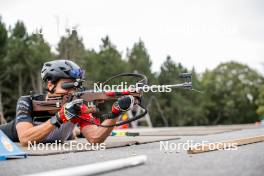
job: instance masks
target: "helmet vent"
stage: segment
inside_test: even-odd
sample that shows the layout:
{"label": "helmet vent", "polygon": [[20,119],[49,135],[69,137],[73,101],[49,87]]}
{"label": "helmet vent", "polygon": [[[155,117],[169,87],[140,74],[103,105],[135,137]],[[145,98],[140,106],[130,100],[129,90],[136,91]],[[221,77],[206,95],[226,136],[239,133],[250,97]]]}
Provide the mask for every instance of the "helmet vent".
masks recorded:
{"label": "helmet vent", "polygon": [[60,69],[64,71],[65,69],[66,71],[65,67],[59,67]]}

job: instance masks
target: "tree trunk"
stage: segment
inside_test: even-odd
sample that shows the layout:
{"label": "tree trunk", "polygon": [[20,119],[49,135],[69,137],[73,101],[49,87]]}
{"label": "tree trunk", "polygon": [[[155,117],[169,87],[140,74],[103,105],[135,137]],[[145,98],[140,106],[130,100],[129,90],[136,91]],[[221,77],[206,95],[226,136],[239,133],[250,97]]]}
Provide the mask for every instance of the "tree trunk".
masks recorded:
{"label": "tree trunk", "polygon": [[221,112],[218,112],[217,114],[217,118],[214,120],[212,124],[215,125],[217,125],[220,120],[222,117]]}
{"label": "tree trunk", "polygon": [[41,76],[39,73],[36,80],[37,80],[37,85],[39,93],[43,94],[41,93],[43,93],[43,89]]}
{"label": "tree trunk", "polygon": [[30,76],[31,82],[31,83],[33,90],[33,91],[37,91],[36,78],[35,79],[36,74],[35,76],[31,70]]}

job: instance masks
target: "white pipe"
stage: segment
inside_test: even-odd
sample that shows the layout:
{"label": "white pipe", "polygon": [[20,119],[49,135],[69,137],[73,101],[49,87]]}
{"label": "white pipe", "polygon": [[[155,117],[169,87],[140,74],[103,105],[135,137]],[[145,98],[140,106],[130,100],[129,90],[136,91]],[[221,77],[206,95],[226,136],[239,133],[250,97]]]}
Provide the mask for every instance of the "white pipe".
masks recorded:
{"label": "white pipe", "polygon": [[54,171],[42,172],[41,173],[26,175],[29,176],[69,176],[92,175],[111,171],[139,165],[145,163],[147,159],[147,155],[139,155],[141,156],[137,156],[125,158],[103,162],[92,164],[74,167],[61,169],[55,170]]}

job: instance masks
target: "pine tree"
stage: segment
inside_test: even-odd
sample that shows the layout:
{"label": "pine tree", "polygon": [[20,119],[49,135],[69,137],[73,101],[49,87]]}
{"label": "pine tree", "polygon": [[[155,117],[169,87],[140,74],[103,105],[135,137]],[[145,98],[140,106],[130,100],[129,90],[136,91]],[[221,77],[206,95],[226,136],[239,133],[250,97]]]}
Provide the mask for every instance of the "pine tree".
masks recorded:
{"label": "pine tree", "polygon": [[5,118],[4,117],[4,111],[3,104],[2,93],[4,81],[5,73],[5,68],[4,59],[6,56],[7,50],[6,52],[7,44],[7,38],[8,40],[7,31],[5,25],[2,21],[2,19],[0,16],[0,124],[2,124],[6,122]]}
{"label": "pine tree", "polygon": [[57,49],[59,53],[58,56],[59,59],[68,59],[78,63],[80,59],[81,58],[82,58],[85,53],[85,48],[82,39],[78,34],[77,30],[71,30],[67,29],[66,32],[67,32],[67,36],[62,36],[58,44],[58,48]]}
{"label": "pine tree", "polygon": [[[201,106],[200,101],[201,97],[200,97],[199,93],[185,90],[177,89],[173,89],[171,93],[162,93],[159,98],[162,107],[164,111],[164,113],[168,118],[169,124],[173,126],[178,125],[182,126],[183,125],[190,125],[207,124],[207,119],[204,114],[202,104]],[[160,84],[174,84],[183,82],[183,80],[179,78],[180,73],[189,71],[179,63],[177,64],[172,60],[170,56],[168,56],[165,61],[162,65],[160,74],[158,79]],[[193,85],[195,86],[200,83],[194,70],[192,72],[195,84]]]}
{"label": "pine tree", "polygon": [[128,56],[128,62],[130,65],[131,72],[135,70],[141,73],[143,73],[148,76],[151,75],[151,67],[152,63],[150,59],[150,57],[148,53],[144,43],[142,42],[144,41],[139,40],[139,42],[134,44],[133,48],[130,51],[129,49],[127,54]]}

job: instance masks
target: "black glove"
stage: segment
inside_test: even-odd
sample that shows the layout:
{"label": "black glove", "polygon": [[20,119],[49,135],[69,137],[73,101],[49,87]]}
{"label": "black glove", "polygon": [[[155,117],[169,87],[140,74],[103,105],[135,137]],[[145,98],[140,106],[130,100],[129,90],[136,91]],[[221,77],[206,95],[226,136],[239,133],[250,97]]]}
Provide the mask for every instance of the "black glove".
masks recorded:
{"label": "black glove", "polygon": [[120,97],[116,103],[116,104],[113,105],[118,109],[118,110],[123,112],[126,111],[130,110],[133,106],[134,104],[134,97],[130,95],[126,95],[128,96],[124,96]]}
{"label": "black glove", "polygon": [[112,112],[108,114],[102,115],[103,119],[113,119],[117,117],[123,112],[125,112],[129,110],[133,107],[134,103],[134,97],[130,95],[126,95],[128,96],[123,96],[118,99],[112,106]]}

